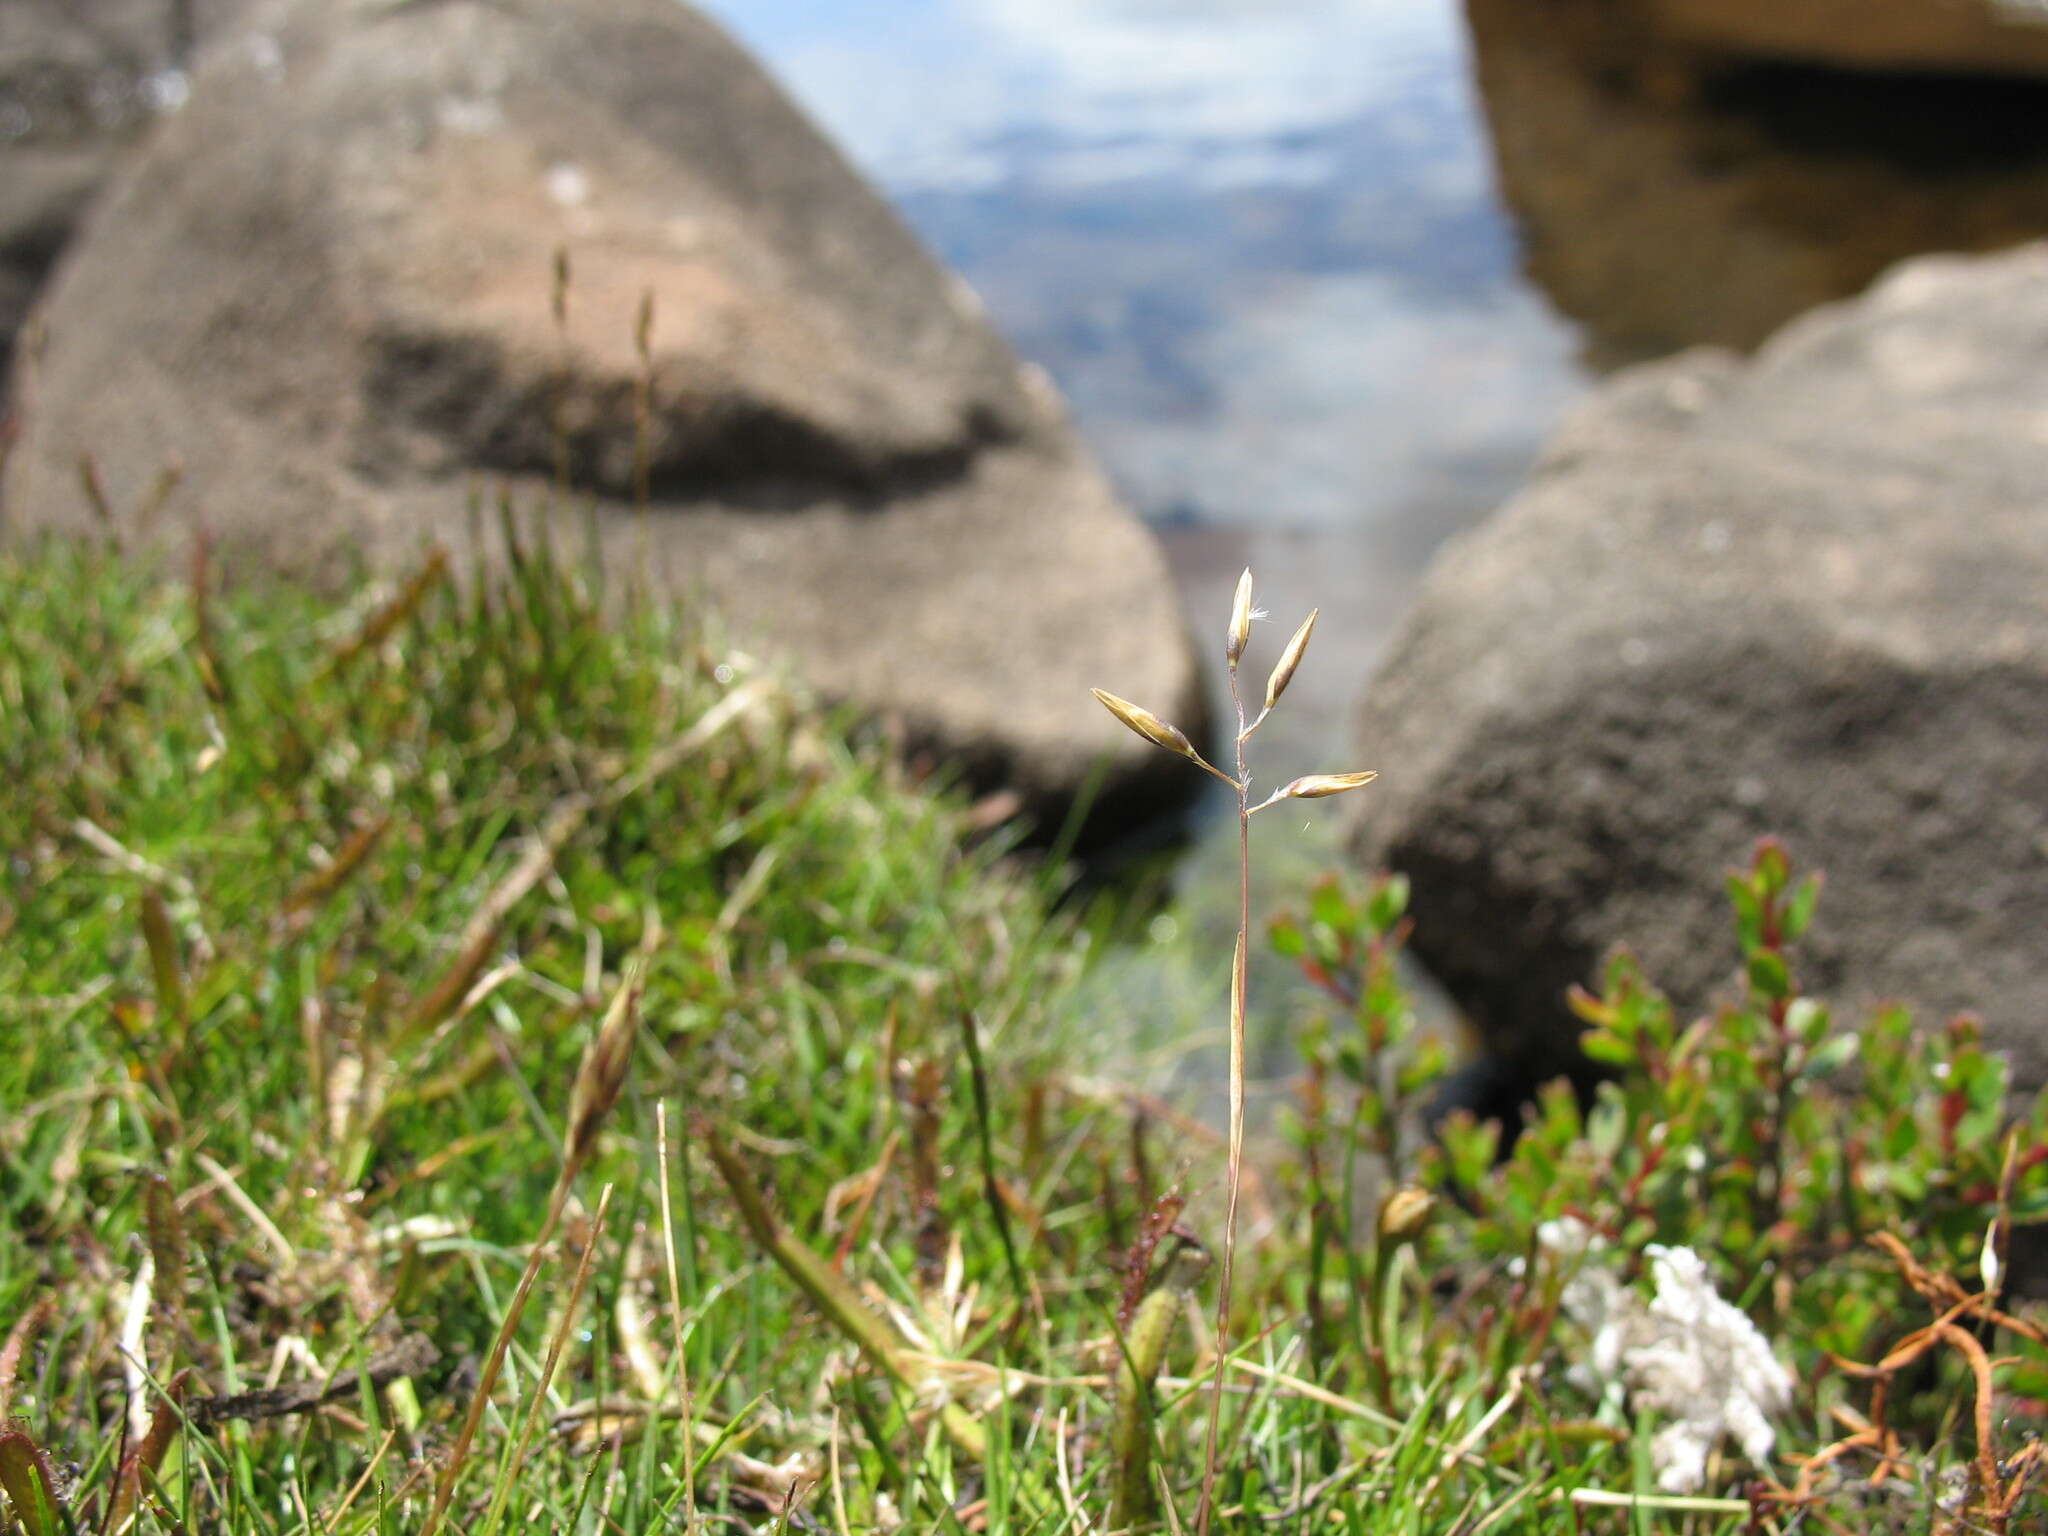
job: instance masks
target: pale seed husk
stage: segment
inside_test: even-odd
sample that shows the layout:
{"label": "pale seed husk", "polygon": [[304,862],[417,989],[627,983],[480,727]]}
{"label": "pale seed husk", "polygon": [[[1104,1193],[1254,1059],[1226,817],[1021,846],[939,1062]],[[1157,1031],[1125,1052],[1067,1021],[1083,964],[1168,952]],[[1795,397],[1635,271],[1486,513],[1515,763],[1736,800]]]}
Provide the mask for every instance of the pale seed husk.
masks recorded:
{"label": "pale seed husk", "polygon": [[1377,778],[1376,770],[1349,773],[1310,775],[1297,778],[1284,787],[1276,798],[1322,798],[1347,792],[1371,782]]}
{"label": "pale seed husk", "polygon": [[1303,657],[1320,610],[1314,608],[1295,633],[1269,677],[1265,695],[1265,708],[1271,711],[1290,682]]}
{"label": "pale seed husk", "polygon": [[1378,1220],[1378,1231],[1382,1240],[1390,1242],[1408,1242],[1418,1238],[1427,1225],[1436,1202],[1433,1196],[1421,1188],[1410,1186],[1398,1189],[1390,1194],[1382,1204]]}
{"label": "pale seed husk", "polygon": [[1253,575],[1248,566],[1242,573],[1236,589],[1226,647],[1228,665],[1234,671],[1248,643],[1253,611]]}
{"label": "pale seed husk", "polygon": [[1199,760],[1191,741],[1179,728],[1162,720],[1151,712],[1100,688],[1090,690],[1100,703],[1132,731],[1157,745],[1186,757]]}

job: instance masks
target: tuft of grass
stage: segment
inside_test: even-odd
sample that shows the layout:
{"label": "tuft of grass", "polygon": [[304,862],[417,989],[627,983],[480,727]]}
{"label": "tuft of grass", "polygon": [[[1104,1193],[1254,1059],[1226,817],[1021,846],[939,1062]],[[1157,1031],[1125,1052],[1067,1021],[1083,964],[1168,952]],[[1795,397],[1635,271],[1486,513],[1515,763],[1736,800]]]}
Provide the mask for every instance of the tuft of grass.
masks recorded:
{"label": "tuft of grass", "polygon": [[[647,603],[605,613],[594,583],[507,516],[511,574],[454,580],[445,554],[340,603],[279,584],[221,590],[142,574],[108,548],[50,542],[0,553],[0,845],[8,859],[0,966],[0,1320],[14,1320],[0,1396],[27,1427],[15,1454],[25,1498],[43,1464],[83,1469],[53,1496],[72,1522],[124,1520],[258,1530],[397,1525],[473,1527],[511,1491],[559,1515],[657,1523],[701,1471],[701,1514],[776,1505],[819,1459],[821,1422],[758,1386],[843,1372],[833,1339],[811,1334],[806,1298],[757,1265],[738,1212],[690,1146],[664,1188],[653,1112],[666,1105],[744,1141],[802,1231],[817,1232],[841,1182],[896,1132],[893,1062],[914,1052],[943,1068],[936,1133],[948,1144],[978,1121],[956,1060],[956,999],[968,999],[991,1046],[1045,1088],[1078,1062],[1057,1012],[1093,938],[948,799],[931,793],[705,624]],[[173,1366],[191,1366],[193,1401],[229,1401],[277,1375],[345,1387],[380,1349],[416,1327],[455,1372],[290,1400],[322,1406],[200,1430],[191,1414],[160,1473],[121,1448],[126,1425],[151,1423]],[[622,1378],[617,1339],[634,1310],[670,1313],[668,1381],[695,1383],[692,1439],[578,1426],[662,1422],[681,1400]],[[561,1297],[587,1236],[583,1178],[615,1185],[612,1231],[570,1333]],[[899,1186],[880,1179],[854,1264],[888,1278]],[[1056,1135],[1090,1137],[1099,1107],[1057,1095]],[[1067,1205],[1064,1166],[1013,1198],[1020,1209]],[[915,1435],[928,1405],[883,1392],[889,1434]],[[517,1440],[521,1400],[559,1428],[529,1455]],[[985,1089],[979,1125],[1014,1105],[1015,1078]],[[539,1365],[542,1338],[570,1341],[552,1385]],[[941,1189],[956,1226],[978,1208]],[[874,1397],[858,1368],[840,1390]]]}

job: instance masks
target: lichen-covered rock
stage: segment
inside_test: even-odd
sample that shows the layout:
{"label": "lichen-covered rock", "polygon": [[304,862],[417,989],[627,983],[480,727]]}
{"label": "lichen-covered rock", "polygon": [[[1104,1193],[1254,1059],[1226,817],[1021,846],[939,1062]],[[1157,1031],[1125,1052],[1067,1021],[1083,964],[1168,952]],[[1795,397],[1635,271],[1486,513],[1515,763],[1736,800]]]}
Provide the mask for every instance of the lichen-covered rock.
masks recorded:
{"label": "lichen-covered rock", "polygon": [[2048,246],[1996,258],[1926,258],[1900,268],[1864,298],[1818,311],[1781,331],[1749,364],[1705,350],[1619,375],[1565,427],[1525,490],[1491,520],[1446,548],[1362,708],[1362,756],[1383,770],[1354,830],[1359,857],[1412,875],[1417,949],[1498,1051],[1533,1076],[1568,1064],[1575,1035],[1560,997],[1624,941],[1687,1008],[1705,1004],[1730,977],[1735,947],[1719,873],[1744,863],[1758,835],[1781,835],[1798,865],[1825,869],[1828,885],[1800,967],[1809,989],[1845,1002],[1845,1021],[1882,998],[1930,1011],[1977,1010],[2030,1086],[2048,1081],[2048,387]]}
{"label": "lichen-covered rock", "polygon": [[185,108],[165,120],[109,191],[41,306],[43,351],[19,373],[24,432],[0,492],[11,525],[89,526],[76,466],[90,452],[117,514],[147,501],[166,464],[183,472],[155,530],[174,545],[203,523],[226,558],[320,571],[407,560],[425,539],[463,544],[471,492],[507,485],[531,509],[567,469],[566,539],[589,501],[605,556],[671,592],[707,589],[739,632],[792,657],[825,691],[892,718],[976,772],[1051,804],[1111,759],[1110,798],[1170,800],[1180,779],[1102,715],[1087,688],[1107,680],[1200,727],[1196,669],[1162,557],[1089,460],[1048,385],[1018,363],[973,302],[749,59],[710,22],[674,0],[266,0],[203,51]]}

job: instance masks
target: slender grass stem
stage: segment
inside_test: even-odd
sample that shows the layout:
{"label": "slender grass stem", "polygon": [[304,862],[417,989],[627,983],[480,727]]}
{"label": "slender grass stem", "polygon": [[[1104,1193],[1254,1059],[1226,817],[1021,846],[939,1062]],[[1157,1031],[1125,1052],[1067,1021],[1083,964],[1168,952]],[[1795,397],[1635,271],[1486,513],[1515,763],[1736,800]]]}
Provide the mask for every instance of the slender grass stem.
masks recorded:
{"label": "slender grass stem", "polygon": [[1207,1536],[1214,1503],[1224,1374],[1226,1368],[1239,1203],[1241,1191],[1245,1112],[1245,1013],[1247,992],[1250,888],[1249,859],[1250,800],[1245,746],[1253,728],[1247,726],[1235,665],[1229,668],[1229,687],[1236,720],[1235,746],[1237,775],[1233,785],[1238,801],[1240,871],[1239,923],[1232,967],[1229,1034],[1229,1122],[1225,1232],[1219,1276],[1215,1347],[1216,1365],[1205,1444],[1203,1479],[1196,1515],[1196,1536]]}
{"label": "slender grass stem", "polygon": [[670,1184],[671,1164],[666,1103],[657,1104],[657,1154],[661,1173],[659,1191],[662,1238],[672,1326],[674,1330],[674,1356],[681,1427],[680,1459],[684,1484],[684,1509],[687,1522],[694,1522],[697,1512],[692,1448],[695,1442],[695,1408],[688,1362],[688,1346],[683,1331],[683,1310],[676,1252],[676,1240]]}
{"label": "slender grass stem", "polygon": [[1225,646],[1228,685],[1235,721],[1235,776],[1207,763],[1184,732],[1140,706],[1099,688],[1092,692],[1110,713],[1140,737],[1186,758],[1231,786],[1237,801],[1239,829],[1239,920],[1231,975],[1227,1205],[1217,1308],[1215,1377],[1206,1432],[1202,1482],[1195,1524],[1197,1536],[1207,1536],[1214,1508],[1224,1374],[1227,1360],[1238,1214],[1242,1190],[1246,1087],[1246,1007],[1250,914],[1250,816],[1281,799],[1320,799],[1359,788],[1376,776],[1370,772],[1310,775],[1292,780],[1259,806],[1251,805],[1246,749],[1249,739],[1267,719],[1299,667],[1320,611],[1313,609],[1291,638],[1267,681],[1259,714],[1248,722],[1238,672],[1255,618],[1253,574],[1247,568],[1238,581]]}

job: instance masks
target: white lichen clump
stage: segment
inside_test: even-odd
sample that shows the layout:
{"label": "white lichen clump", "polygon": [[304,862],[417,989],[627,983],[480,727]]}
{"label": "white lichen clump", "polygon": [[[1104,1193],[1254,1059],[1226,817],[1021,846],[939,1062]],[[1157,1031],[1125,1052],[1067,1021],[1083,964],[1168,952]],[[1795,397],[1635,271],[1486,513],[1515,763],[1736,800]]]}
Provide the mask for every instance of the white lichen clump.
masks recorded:
{"label": "white lichen clump", "polygon": [[1753,1463],[1764,1465],[1775,1443],[1768,1415],[1790,1406],[1791,1379],[1747,1314],[1718,1295],[1701,1257],[1689,1247],[1648,1246],[1656,1294],[1648,1303],[1596,1261],[1606,1244],[1581,1221],[1568,1217],[1542,1225],[1538,1243],[1570,1271],[1561,1299],[1567,1315],[1590,1335],[1589,1355],[1573,1375],[1601,1394],[1625,1392],[1634,1409],[1655,1411],[1668,1421],[1652,1439],[1651,1452],[1660,1488],[1677,1495],[1696,1491],[1705,1484],[1708,1454],[1724,1435],[1732,1436]]}

